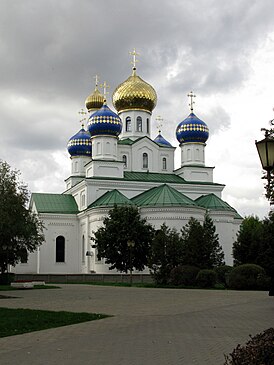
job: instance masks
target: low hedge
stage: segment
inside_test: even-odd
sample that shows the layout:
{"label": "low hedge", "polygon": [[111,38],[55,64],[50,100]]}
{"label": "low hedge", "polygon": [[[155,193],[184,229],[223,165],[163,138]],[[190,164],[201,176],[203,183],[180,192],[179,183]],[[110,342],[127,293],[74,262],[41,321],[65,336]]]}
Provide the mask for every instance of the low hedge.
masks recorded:
{"label": "low hedge", "polygon": [[261,266],[254,264],[244,264],[236,267],[230,272],[229,277],[229,282],[228,284],[229,288],[239,290],[250,290],[265,289],[265,285],[267,285],[267,278],[264,270]]}

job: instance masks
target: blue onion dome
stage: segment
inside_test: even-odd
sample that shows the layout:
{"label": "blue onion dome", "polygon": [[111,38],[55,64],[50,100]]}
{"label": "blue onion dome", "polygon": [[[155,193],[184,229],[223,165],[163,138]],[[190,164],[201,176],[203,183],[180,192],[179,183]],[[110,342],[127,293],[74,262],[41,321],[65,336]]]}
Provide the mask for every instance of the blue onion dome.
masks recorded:
{"label": "blue onion dome", "polygon": [[91,115],[88,121],[88,129],[91,136],[104,135],[118,136],[122,130],[122,122],[119,116],[115,113],[105,104],[97,111]]}
{"label": "blue onion dome", "polygon": [[160,132],[157,137],[154,139],[154,143],[155,142],[160,145],[168,147],[172,147],[172,146],[161,134]]}
{"label": "blue onion dome", "polygon": [[69,139],[67,147],[68,151],[71,156],[91,156],[92,154],[92,145],[90,133],[87,131],[82,127],[82,129],[76,134]]}
{"label": "blue onion dome", "polygon": [[205,122],[204,122],[197,117],[193,112],[191,112],[188,117],[181,122],[177,127],[176,132],[176,136],[177,140],[181,143],[188,143],[186,142],[195,143],[205,143],[207,140],[209,136],[209,131],[208,127]]}

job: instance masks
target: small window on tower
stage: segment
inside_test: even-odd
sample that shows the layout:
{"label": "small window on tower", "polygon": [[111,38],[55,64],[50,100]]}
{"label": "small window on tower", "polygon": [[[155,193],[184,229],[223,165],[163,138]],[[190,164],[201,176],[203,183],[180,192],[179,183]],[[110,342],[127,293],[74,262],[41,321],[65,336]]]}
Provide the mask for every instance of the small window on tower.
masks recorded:
{"label": "small window on tower", "polygon": [[142,132],[142,119],[139,115],[137,118],[137,130],[138,132]]}
{"label": "small window on tower", "polygon": [[147,133],[150,133],[149,126],[149,118],[147,118]]}
{"label": "small window on tower", "polygon": [[130,117],[126,117],[126,131],[128,132],[132,131],[131,122],[131,118]]}
{"label": "small window on tower", "polygon": [[148,154],[147,153],[143,153],[143,168],[146,168],[147,170],[148,166]]}
{"label": "small window on tower", "polygon": [[166,170],[167,168],[167,161],[165,157],[164,157],[162,161],[163,164],[162,165],[163,170]]}
{"label": "small window on tower", "polygon": [[128,156],[124,155],[122,157],[123,164],[124,162],[124,166],[126,169],[127,165],[127,157]]}

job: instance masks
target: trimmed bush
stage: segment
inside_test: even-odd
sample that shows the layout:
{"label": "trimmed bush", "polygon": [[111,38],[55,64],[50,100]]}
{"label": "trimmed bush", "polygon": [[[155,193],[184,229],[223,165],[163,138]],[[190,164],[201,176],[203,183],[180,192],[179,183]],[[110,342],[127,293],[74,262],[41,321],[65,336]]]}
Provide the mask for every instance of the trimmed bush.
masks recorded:
{"label": "trimmed bush", "polygon": [[264,269],[260,266],[255,264],[244,264],[233,268],[229,276],[229,288],[239,290],[249,290],[264,289],[260,287],[262,279],[266,277]]}
{"label": "trimmed bush", "polygon": [[224,365],[245,365],[243,364],[252,365],[274,365],[274,328],[269,328],[263,332],[254,336],[254,337],[250,336],[251,340],[248,341],[245,346],[238,345],[229,356],[225,356],[226,361],[225,361]]}
{"label": "trimmed bush", "polygon": [[170,277],[170,284],[177,286],[195,286],[196,282],[196,277],[200,269],[194,266],[186,265],[179,265],[171,270]]}
{"label": "trimmed bush", "polygon": [[216,282],[217,276],[214,270],[202,269],[204,270],[200,270],[197,275],[196,280],[197,285],[202,288],[211,288],[215,286]]}
{"label": "trimmed bush", "polygon": [[0,285],[10,285],[11,282],[14,281],[15,275],[14,273],[2,273],[0,276]]}
{"label": "trimmed bush", "polygon": [[224,265],[220,266],[219,266],[215,268],[214,269],[215,273],[216,271],[217,279],[217,283],[224,284],[226,287],[228,284],[228,279],[229,275],[233,268],[232,266]]}

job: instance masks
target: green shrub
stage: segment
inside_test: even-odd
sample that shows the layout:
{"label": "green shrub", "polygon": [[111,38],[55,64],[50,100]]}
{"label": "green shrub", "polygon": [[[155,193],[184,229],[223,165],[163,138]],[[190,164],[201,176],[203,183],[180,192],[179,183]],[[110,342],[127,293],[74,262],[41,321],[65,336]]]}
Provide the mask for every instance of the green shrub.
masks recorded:
{"label": "green shrub", "polygon": [[251,340],[248,341],[245,346],[238,345],[229,356],[225,356],[226,361],[225,361],[224,365],[274,365],[274,328],[270,328],[261,333],[254,336],[254,337],[250,336]]}
{"label": "green shrub", "polygon": [[265,277],[265,272],[263,268],[261,266],[253,264],[244,264],[233,268],[229,276],[229,286],[231,289],[242,290],[252,290],[261,289],[260,286],[260,282],[262,281],[262,277]]}
{"label": "green shrub", "polygon": [[0,276],[0,285],[10,285],[11,282],[14,281],[15,275],[14,273],[2,273]]}
{"label": "green shrub", "polygon": [[224,284],[226,287],[228,284],[228,279],[229,275],[233,268],[232,266],[224,265],[220,266],[219,266],[215,268],[214,269],[215,273],[216,271],[217,279],[217,283],[222,284]]}
{"label": "green shrub", "polygon": [[198,272],[196,279],[197,285],[202,288],[211,288],[215,286],[216,282],[217,276],[214,270],[203,269]]}
{"label": "green shrub", "polygon": [[179,265],[171,270],[170,275],[170,284],[177,286],[195,286],[196,282],[196,277],[200,269],[194,266],[186,265]]}

